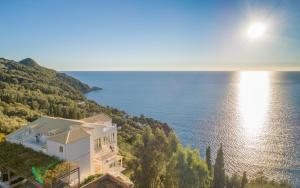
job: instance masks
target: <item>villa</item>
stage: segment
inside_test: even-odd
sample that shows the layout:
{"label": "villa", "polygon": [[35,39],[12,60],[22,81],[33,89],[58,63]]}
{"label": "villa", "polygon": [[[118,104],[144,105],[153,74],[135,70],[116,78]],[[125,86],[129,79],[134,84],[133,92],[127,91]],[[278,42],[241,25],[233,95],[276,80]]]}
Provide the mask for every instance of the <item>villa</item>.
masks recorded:
{"label": "villa", "polygon": [[54,156],[65,161],[69,161],[78,165],[80,173],[80,181],[83,181],[88,176],[96,174],[108,174],[126,179],[126,177],[121,173],[124,169],[122,166],[122,157],[118,155],[117,136],[117,125],[112,123],[112,119],[107,115],[101,112],[101,114],[80,120],[76,120],[50,117],[44,116],[30,123],[26,126],[10,134],[6,138],[7,141],[13,143],[21,144],[26,147],[50,156]]}

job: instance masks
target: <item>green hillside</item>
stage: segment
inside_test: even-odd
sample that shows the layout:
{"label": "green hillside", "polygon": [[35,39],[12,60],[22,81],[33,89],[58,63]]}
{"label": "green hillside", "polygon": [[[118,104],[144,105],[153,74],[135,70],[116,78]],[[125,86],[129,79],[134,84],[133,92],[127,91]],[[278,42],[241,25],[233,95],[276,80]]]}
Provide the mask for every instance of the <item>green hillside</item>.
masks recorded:
{"label": "green hillside", "polygon": [[76,79],[63,73],[59,73],[54,70],[48,69],[40,66],[33,60],[29,58],[23,60],[19,62],[0,58],[0,114],[0,131],[6,133],[10,132],[17,127],[22,125],[27,121],[32,121],[42,114],[67,118],[79,119],[90,115],[93,113],[103,110],[113,115],[125,115],[125,113],[101,106],[91,101],[87,100],[83,93],[87,92],[92,89],[92,88]]}
{"label": "green hillside", "polygon": [[49,69],[43,68],[31,59],[26,59],[19,62],[8,60],[2,58],[0,61],[0,128],[0,132],[8,133],[12,131],[16,128],[22,125],[28,121],[32,121],[42,114],[53,116],[58,116],[68,118],[73,118],[77,119],[86,116],[91,110],[88,103],[86,108],[80,108],[78,103],[86,100],[82,93],[90,89],[88,85],[84,84],[73,78]]}
{"label": "green hillside", "polygon": [[102,111],[112,116],[113,120],[118,126],[122,127],[119,133],[121,150],[123,145],[126,154],[136,134],[134,133],[141,133],[142,129],[142,125],[149,125],[153,127],[162,127],[167,131],[171,130],[167,125],[155,120],[143,116],[137,117],[131,116],[122,111],[108,107],[104,107],[86,98],[83,93],[90,91],[92,88],[76,79],[63,73],[59,73],[54,70],[48,69],[41,66],[33,60],[28,58],[18,62],[11,60],[0,58],[0,133],[8,134],[9,133],[30,121],[32,121],[42,115],[46,115],[74,119],[80,119]]}

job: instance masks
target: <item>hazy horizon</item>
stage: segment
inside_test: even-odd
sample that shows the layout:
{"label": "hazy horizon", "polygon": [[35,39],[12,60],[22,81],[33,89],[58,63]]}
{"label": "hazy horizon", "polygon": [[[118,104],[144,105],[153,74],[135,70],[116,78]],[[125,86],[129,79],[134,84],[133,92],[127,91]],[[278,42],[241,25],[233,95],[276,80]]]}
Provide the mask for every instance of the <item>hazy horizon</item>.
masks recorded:
{"label": "hazy horizon", "polygon": [[298,72],[300,71],[300,67],[279,67],[275,68],[224,68],[206,69],[202,68],[202,69],[157,69],[103,69],[95,70],[81,69],[83,70],[75,69],[69,69],[63,70],[57,69],[58,71],[63,72],[211,72],[218,72],[218,71],[222,72],[245,71],[264,71],[283,72]]}

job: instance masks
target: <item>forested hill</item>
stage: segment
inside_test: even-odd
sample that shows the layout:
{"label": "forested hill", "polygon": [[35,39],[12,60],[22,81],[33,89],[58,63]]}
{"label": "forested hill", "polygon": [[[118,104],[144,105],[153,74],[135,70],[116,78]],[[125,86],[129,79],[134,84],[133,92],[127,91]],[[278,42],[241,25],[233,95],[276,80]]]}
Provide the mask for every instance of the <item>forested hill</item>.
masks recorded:
{"label": "forested hill", "polygon": [[0,61],[0,87],[1,91],[0,96],[0,118],[1,132],[7,133],[11,131],[15,128],[23,124],[27,121],[31,121],[42,114],[72,118],[79,118],[86,113],[78,107],[78,103],[85,100],[85,99],[81,91],[85,91],[89,89],[88,85],[82,83],[75,79],[52,70],[40,66],[33,60],[28,58],[18,62],[1,58]]}
{"label": "forested hill", "polygon": [[[66,86],[67,88],[66,89],[71,89],[71,91],[74,87],[76,90],[75,92],[79,92],[77,90],[81,91],[82,92],[87,92],[91,89],[88,85],[83,83],[76,79],[63,73],[59,73],[54,70],[48,69],[41,66],[31,58],[27,58],[17,62],[0,58],[0,62],[6,69],[8,74],[12,72],[10,71],[14,71],[16,74],[16,79],[20,78],[20,80],[23,74],[23,80],[42,82],[49,85],[50,86],[59,87],[63,87],[60,89],[64,89]],[[73,87],[68,87],[67,85],[71,86]],[[20,74],[23,73],[22,75]]]}
{"label": "forested hill", "polygon": [[138,125],[146,123],[154,125],[163,126],[167,129],[169,128],[157,121],[148,118],[132,117],[123,112],[116,109],[101,106],[92,101],[87,100],[83,93],[87,92],[93,89],[89,86],[72,77],[54,70],[48,69],[41,66],[29,57],[19,62],[2,58],[0,58],[0,132],[7,134],[19,127],[23,125],[28,121],[32,121],[42,115],[46,115],[60,117],[75,119],[80,119],[98,112],[103,111],[111,115],[115,121],[121,126],[131,124],[135,127],[140,128]]}

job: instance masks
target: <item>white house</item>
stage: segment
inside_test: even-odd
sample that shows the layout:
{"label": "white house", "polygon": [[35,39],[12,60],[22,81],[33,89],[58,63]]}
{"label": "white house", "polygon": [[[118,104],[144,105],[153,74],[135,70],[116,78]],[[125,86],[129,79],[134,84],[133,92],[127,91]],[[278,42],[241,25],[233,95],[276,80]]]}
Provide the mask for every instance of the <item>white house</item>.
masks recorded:
{"label": "white house", "polygon": [[117,125],[112,123],[112,119],[107,115],[101,112],[101,114],[80,120],[76,120],[50,117],[44,116],[30,123],[26,126],[8,135],[6,138],[8,142],[18,143],[37,151],[41,151],[48,155],[57,157],[64,160],[76,163],[80,169],[80,181],[84,180],[87,176],[99,173],[105,174],[106,173],[125,178],[120,172],[124,170],[122,166],[122,157],[118,155],[117,136]]}

